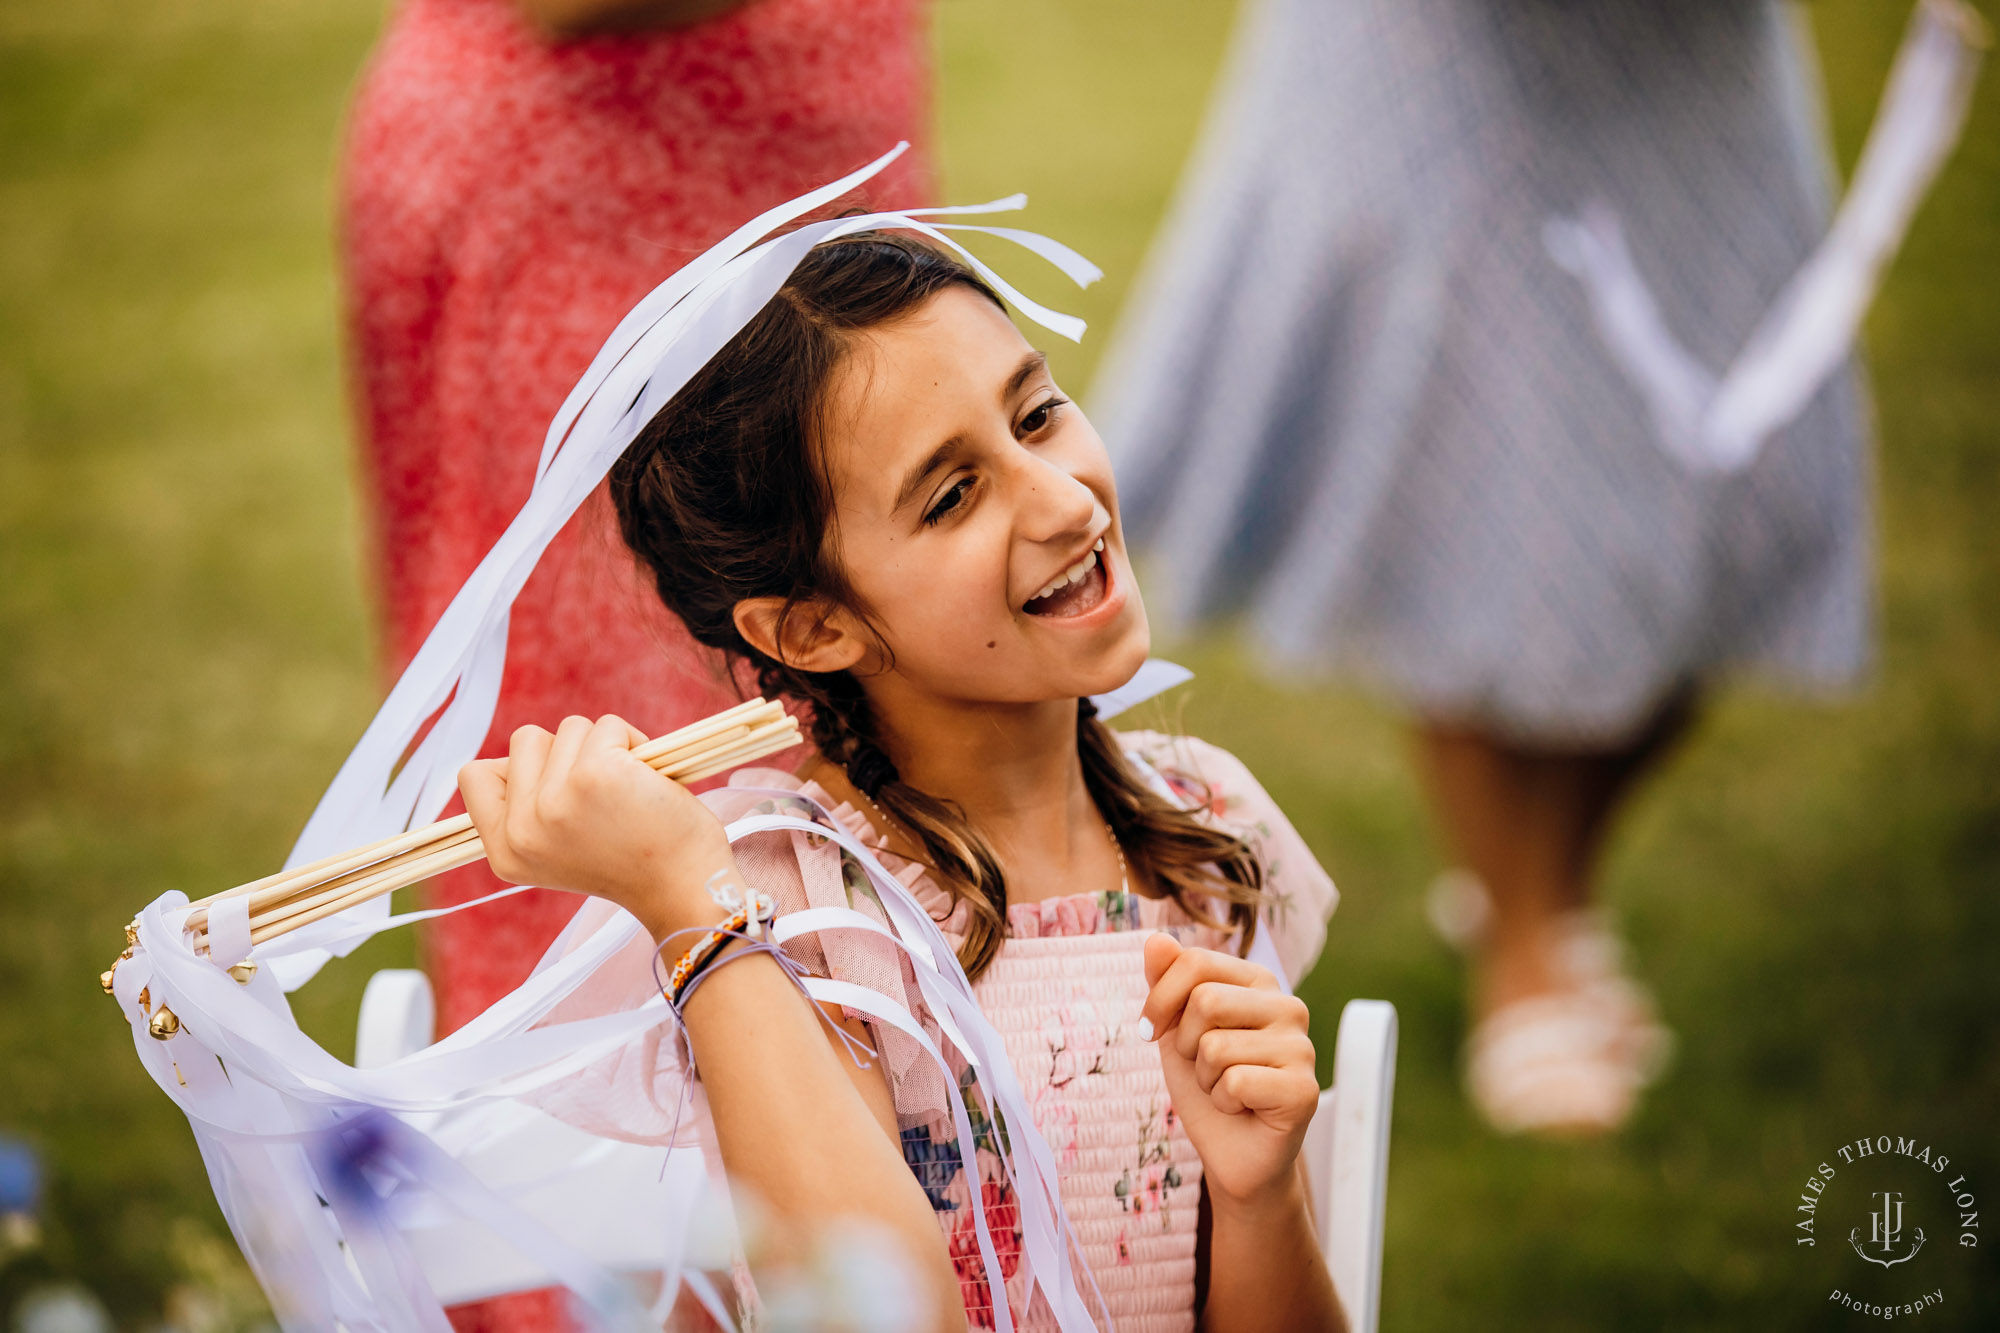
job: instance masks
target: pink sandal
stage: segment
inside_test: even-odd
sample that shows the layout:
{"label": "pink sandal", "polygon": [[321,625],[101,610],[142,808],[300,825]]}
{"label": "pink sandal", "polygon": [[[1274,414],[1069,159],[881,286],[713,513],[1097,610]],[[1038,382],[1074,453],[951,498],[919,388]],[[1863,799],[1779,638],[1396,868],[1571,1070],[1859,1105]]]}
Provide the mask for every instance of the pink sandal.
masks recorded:
{"label": "pink sandal", "polygon": [[[1672,1056],[1674,1034],[1657,1021],[1652,998],[1622,967],[1622,946],[1599,914],[1579,911],[1562,922],[1557,950],[1566,983],[1561,990],[1509,1003],[1479,1022],[1468,1041],[1465,1072],[1470,1099],[1495,1129],[1503,1133],[1590,1134],[1613,1131],[1628,1121],[1642,1091],[1662,1076]],[[1477,945],[1490,912],[1483,887],[1470,874],[1455,871],[1434,884],[1427,907],[1438,932],[1464,951]]]}

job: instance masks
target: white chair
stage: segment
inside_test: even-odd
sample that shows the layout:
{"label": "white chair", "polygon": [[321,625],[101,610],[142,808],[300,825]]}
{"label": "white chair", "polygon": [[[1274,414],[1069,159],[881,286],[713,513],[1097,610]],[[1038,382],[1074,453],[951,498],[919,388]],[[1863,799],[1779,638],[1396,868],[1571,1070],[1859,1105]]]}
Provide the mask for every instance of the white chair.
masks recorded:
{"label": "white chair", "polygon": [[[1303,1153],[1326,1260],[1354,1333],[1376,1333],[1397,1031],[1396,1010],[1385,1001],[1358,999],[1344,1006],[1335,1043],[1335,1086],[1323,1092]],[[665,1155],[660,1149],[596,1139],[523,1105],[505,1104],[463,1124],[426,1125],[481,1178],[503,1190],[571,1243],[611,1269],[643,1270],[661,1221],[628,1187],[633,1179],[658,1180]],[[407,1228],[417,1258],[438,1297],[448,1305],[550,1285],[551,1275],[504,1244],[467,1245],[453,1228]],[[421,972],[396,969],[376,972],[364,992],[357,1033],[357,1066],[378,1067],[429,1045],[434,1033],[431,985]],[[706,1178],[699,1152],[683,1150],[672,1155],[672,1169],[692,1187]],[[538,1165],[552,1160],[569,1164],[552,1174]]]}
{"label": "white chair", "polygon": [[1347,1314],[1351,1333],[1377,1333],[1390,1129],[1393,1101],[1398,1027],[1395,1006],[1383,1000],[1355,999],[1344,1006],[1336,1035],[1334,1085],[1323,1092],[1303,1149],[1325,1259]]}
{"label": "white chair", "polygon": [[[631,1182],[666,1183],[671,1175],[684,1193],[708,1188],[703,1153],[693,1148],[675,1151],[595,1137],[520,1102],[485,1103],[453,1116],[409,1117],[473,1173],[575,1249],[613,1271],[639,1272],[649,1269],[665,1235],[686,1225],[659,1209],[660,1190],[633,1191]],[[434,1294],[448,1306],[554,1285],[555,1276],[513,1247],[482,1234],[470,1239],[452,1216],[441,1211],[398,1219]],[[427,975],[412,969],[385,969],[372,974],[364,991],[357,1028],[356,1066],[366,1068],[385,1065],[430,1045],[435,1035],[435,997]]]}

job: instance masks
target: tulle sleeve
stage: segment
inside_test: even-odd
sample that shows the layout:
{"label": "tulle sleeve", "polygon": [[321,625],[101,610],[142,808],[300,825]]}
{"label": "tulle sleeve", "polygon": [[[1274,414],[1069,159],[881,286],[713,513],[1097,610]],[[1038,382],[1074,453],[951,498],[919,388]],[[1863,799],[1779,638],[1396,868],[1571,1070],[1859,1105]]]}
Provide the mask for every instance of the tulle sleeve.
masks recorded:
{"label": "tulle sleeve", "polygon": [[1310,971],[1324,946],[1329,918],[1339,903],[1338,889],[1287,818],[1242,762],[1229,752],[1200,739],[1148,731],[1120,732],[1127,753],[1142,769],[1156,775],[1182,804],[1248,841],[1262,862],[1269,901],[1261,927],[1269,932],[1289,983],[1296,984]]}
{"label": "tulle sleeve", "polygon": [[[681,1042],[670,1021],[530,1096],[531,1103],[557,1118],[599,1136],[644,1143],[693,1142],[705,1135],[706,1100],[686,1084]],[[744,880],[772,895],[780,915],[813,907],[845,907],[885,924],[888,919],[873,885],[850,854],[833,841],[802,831],[770,831],[742,837],[733,846]],[[848,930],[803,936],[785,947],[810,973],[862,985],[901,1005],[940,1049],[951,1055],[921,998],[912,967],[893,943],[872,933]],[[874,848],[880,841],[863,818],[816,787],[777,770],[739,770],[729,786],[705,793],[701,799],[727,823],[754,814],[781,814],[824,824],[833,820]],[[555,1023],[630,1010],[658,995],[651,940],[636,925],[633,938],[591,974],[545,1021]],[[927,1121],[946,1109],[952,1084],[911,1036],[848,1010],[866,1024],[904,1125]],[[581,945],[619,909],[601,899],[589,899],[546,953],[538,972]],[[950,903],[919,867],[884,857],[885,864],[937,920]]]}
{"label": "tulle sleeve", "polygon": [[[772,894],[780,914],[820,907],[849,908],[885,926],[889,922],[875,887],[855,857],[831,840],[802,831],[756,834],[735,843],[737,862],[746,880]],[[733,774],[729,785],[703,798],[727,823],[752,814],[783,814],[823,824],[834,823],[869,847],[954,943],[952,903],[921,866],[887,854],[877,833],[862,814],[816,785],[778,770],[746,769]],[[785,947],[813,974],[863,986],[901,1005],[940,1049],[951,1055],[922,999],[912,964],[891,941],[865,931],[838,930],[800,937]],[[847,1016],[866,1022],[885,1071],[899,1116],[908,1124],[928,1120],[946,1109],[951,1085],[916,1040],[908,1035],[849,1010]]]}

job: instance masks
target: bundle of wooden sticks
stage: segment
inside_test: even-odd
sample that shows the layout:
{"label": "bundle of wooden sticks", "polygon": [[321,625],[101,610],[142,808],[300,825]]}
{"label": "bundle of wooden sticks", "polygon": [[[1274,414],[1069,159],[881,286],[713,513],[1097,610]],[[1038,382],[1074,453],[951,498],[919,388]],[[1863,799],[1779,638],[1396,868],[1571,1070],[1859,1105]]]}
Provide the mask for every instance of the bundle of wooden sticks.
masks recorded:
{"label": "bundle of wooden sticks", "polygon": [[[198,952],[206,950],[209,909],[227,899],[248,897],[252,947],[386,894],[482,858],[486,854],[468,815],[460,815],[328,858],[240,885],[196,902],[186,924]],[[760,697],[634,748],[634,755],[675,781],[690,782],[716,775],[800,743],[799,725],[779,704]]]}

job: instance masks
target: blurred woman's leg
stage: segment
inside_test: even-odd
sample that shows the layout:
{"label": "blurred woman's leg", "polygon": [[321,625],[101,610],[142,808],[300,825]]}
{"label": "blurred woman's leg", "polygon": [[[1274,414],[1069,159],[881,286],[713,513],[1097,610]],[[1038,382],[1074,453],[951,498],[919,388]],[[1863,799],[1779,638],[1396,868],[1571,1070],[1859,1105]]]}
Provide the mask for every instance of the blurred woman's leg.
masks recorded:
{"label": "blurred woman's leg", "polygon": [[1590,904],[1602,849],[1612,823],[1635,786],[1685,734],[1695,712],[1692,690],[1675,695],[1633,740],[1620,748],[1588,751],[1541,750],[1514,744],[1474,727],[1432,721],[1418,727],[1421,764],[1433,810],[1452,856],[1483,883],[1492,909],[1482,948],[1478,951],[1473,991],[1474,1012],[1484,1016],[1513,1001],[1561,989],[1559,923]]}
{"label": "blurred woman's leg", "polygon": [[1623,1125],[1670,1051],[1671,1034],[1656,1023],[1646,990],[1624,975],[1616,937],[1587,914],[1604,843],[1634,787],[1686,731],[1694,713],[1690,690],[1670,700],[1627,745],[1602,750],[1562,751],[1530,748],[1472,727],[1433,723],[1419,728],[1420,750],[1431,799],[1450,849],[1478,886],[1484,926],[1468,938],[1474,969],[1470,991],[1475,1019],[1467,1053],[1468,1092],[1489,1123],[1504,1132],[1601,1133]]}

